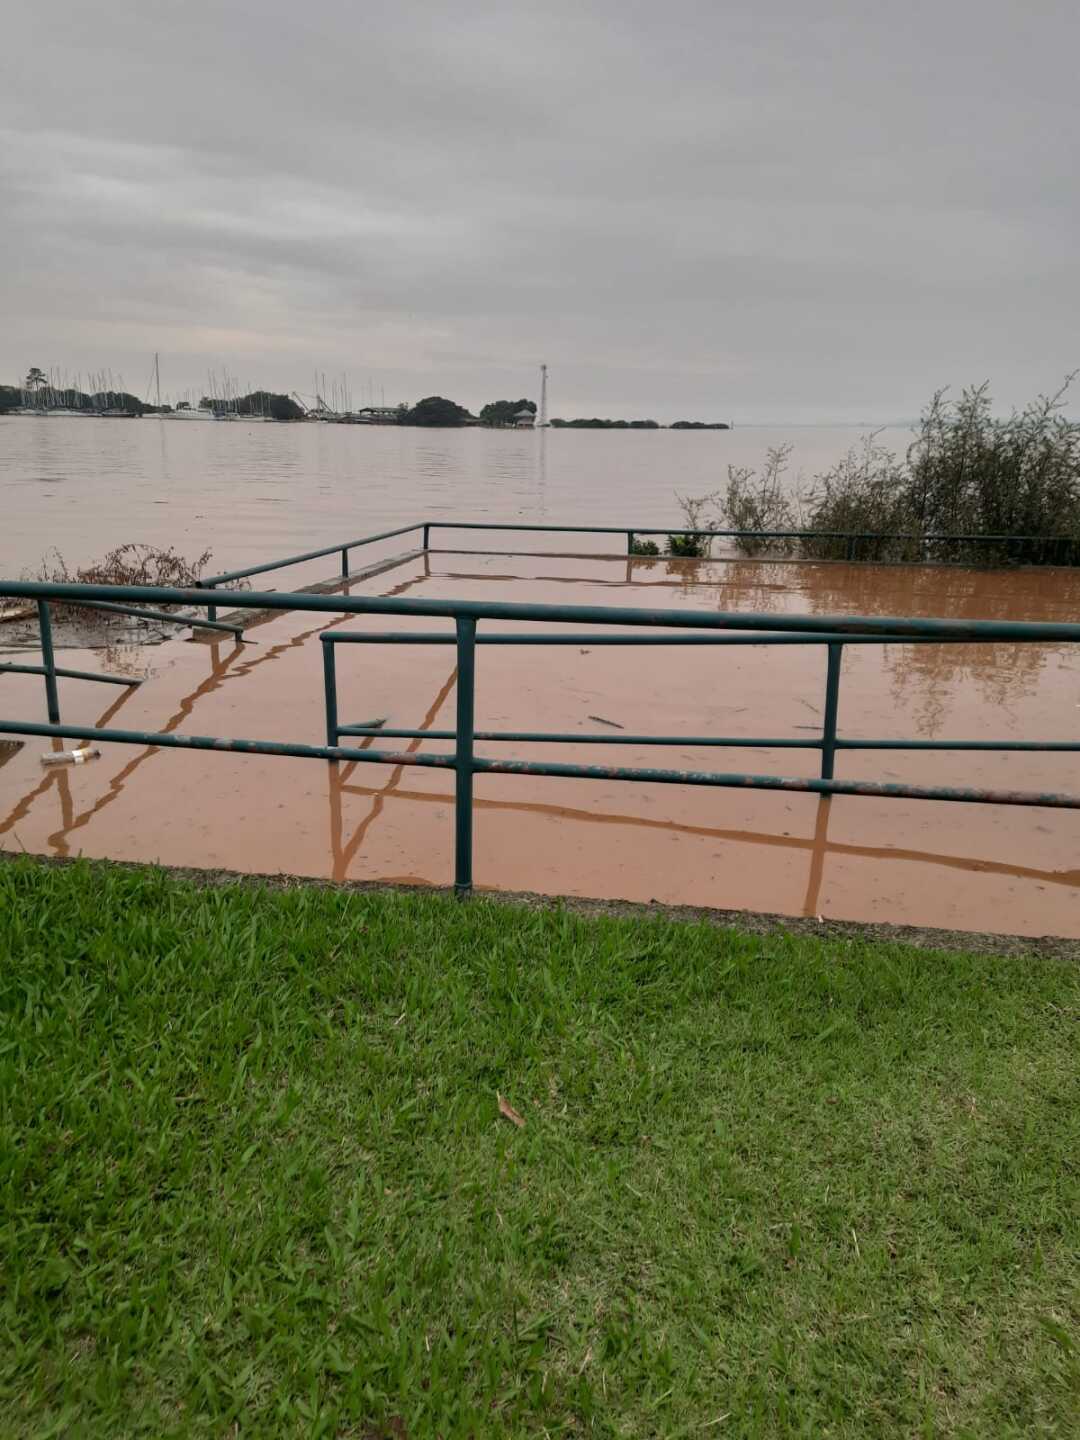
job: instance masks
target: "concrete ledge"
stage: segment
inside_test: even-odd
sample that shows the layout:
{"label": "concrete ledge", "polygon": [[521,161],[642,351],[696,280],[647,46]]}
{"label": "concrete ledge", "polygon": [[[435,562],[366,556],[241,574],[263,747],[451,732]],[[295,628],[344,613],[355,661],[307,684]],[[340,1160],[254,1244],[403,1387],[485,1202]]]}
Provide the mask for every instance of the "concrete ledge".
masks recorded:
{"label": "concrete ledge", "polygon": [[[333,578],[281,592],[284,602],[290,594],[331,594],[344,591],[347,586],[368,580],[424,555],[423,549],[415,549],[372,564],[363,569],[352,572],[347,578],[339,575]],[[292,609],[286,602],[279,608],[254,610],[244,609],[217,615],[217,619],[225,623],[240,625],[244,629],[264,623]],[[202,643],[220,642],[221,633],[201,628],[195,623],[192,638]]]}

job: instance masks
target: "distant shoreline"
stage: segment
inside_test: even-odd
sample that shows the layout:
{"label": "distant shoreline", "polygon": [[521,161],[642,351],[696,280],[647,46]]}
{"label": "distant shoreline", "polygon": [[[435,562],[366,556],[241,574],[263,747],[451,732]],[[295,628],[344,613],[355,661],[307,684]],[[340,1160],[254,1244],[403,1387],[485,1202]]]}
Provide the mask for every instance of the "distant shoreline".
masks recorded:
{"label": "distant shoreline", "polygon": [[726,432],[735,429],[733,423],[677,422],[667,425],[656,422],[610,420],[598,421],[554,420],[545,426],[490,425],[471,417],[466,421],[436,424],[408,420],[364,419],[307,415],[283,417],[254,413],[178,412],[168,408],[120,406],[101,409],[57,407],[0,406],[0,418],[55,419],[147,419],[217,422],[272,424],[325,424],[361,428],[405,428],[427,430],[483,430],[495,432],[533,433],[537,430],[645,432],[665,431],[688,432]]}
{"label": "distant shoreline", "polygon": [[205,396],[197,403],[151,404],[122,389],[99,389],[88,393],[75,387],[58,388],[48,384],[42,372],[31,372],[23,386],[0,384],[0,415],[19,415],[40,419],[53,417],[138,419],[148,415],[190,422],[233,422],[241,420],[282,423],[297,422],[437,428],[640,430],[729,430],[732,423],[681,419],[666,426],[652,419],[623,419],[592,416],[545,421],[530,400],[489,402],[476,414],[443,396],[428,396],[414,405],[345,407],[330,406],[318,395],[310,406],[299,395],[257,390],[243,395]]}

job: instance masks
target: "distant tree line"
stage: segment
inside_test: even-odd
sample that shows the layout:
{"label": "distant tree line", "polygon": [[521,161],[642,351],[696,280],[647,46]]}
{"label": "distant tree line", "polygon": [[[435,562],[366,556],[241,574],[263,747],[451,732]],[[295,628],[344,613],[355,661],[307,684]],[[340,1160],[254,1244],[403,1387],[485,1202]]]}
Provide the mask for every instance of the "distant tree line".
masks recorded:
{"label": "distant tree line", "polygon": [[[593,417],[568,420],[556,417],[550,421],[552,428],[654,430],[664,428],[653,419],[635,420],[610,419]],[[731,426],[725,422],[706,422],[681,420],[673,423],[669,428],[675,430],[728,430]]]}
{"label": "distant tree line", "polygon": [[[23,386],[0,385],[0,413],[24,408],[77,410],[93,413],[105,410],[125,410],[138,414],[168,413],[173,407],[164,405],[159,408],[143,401],[129,392],[118,390],[87,392],[74,388],[46,389],[40,370],[31,370]],[[225,402],[204,396],[200,403],[200,409],[226,411],[244,416],[259,415],[282,421],[300,420],[304,418],[305,411],[287,395],[260,390]]]}
{"label": "distant tree line", "polygon": [[633,420],[609,419],[593,417],[568,420],[554,417],[550,422],[553,428],[601,429],[618,429],[655,430],[662,427],[654,420]]}
{"label": "distant tree line", "polygon": [[[288,395],[261,390],[226,401],[204,396],[200,402],[200,409],[233,413],[243,416],[263,416],[279,421],[297,421],[305,418],[305,411]],[[163,411],[172,407],[164,406]]]}
{"label": "distant tree line", "polygon": [[537,408],[534,402],[524,398],[515,401],[503,400],[488,403],[482,407],[479,413],[480,422],[486,426],[501,427],[516,425],[516,417],[523,411],[528,411],[535,417]]}
{"label": "distant tree line", "polygon": [[89,393],[73,387],[55,388],[49,385],[44,373],[38,367],[32,367],[21,386],[0,385],[0,412],[23,408],[46,409],[85,410],[92,413],[104,409],[126,409],[140,414],[153,409],[128,392],[121,390],[105,390]]}
{"label": "distant tree line", "polygon": [[[408,426],[456,427],[478,423],[486,427],[503,428],[516,426],[518,416],[524,411],[536,418],[537,408],[536,403],[525,398],[514,400],[498,400],[484,404],[476,418],[464,407],[442,396],[428,396],[410,407],[404,405],[399,411],[397,423]],[[655,430],[663,428],[653,419],[629,420],[593,417],[589,418],[566,419],[555,417],[550,422],[552,428],[638,430]],[[729,425],[722,422],[679,421],[671,429],[727,430]]]}
{"label": "distant tree line", "polygon": [[430,396],[418,401],[413,407],[403,407],[399,412],[398,423],[403,425],[429,427],[460,427],[474,420],[469,411],[455,402],[440,396]]}
{"label": "distant tree line", "polygon": [[[522,411],[536,417],[537,404],[526,398],[492,401],[483,406],[476,417],[455,401],[435,394],[397,409],[396,424],[425,427],[459,427],[476,424],[494,428],[514,427]],[[101,392],[90,394],[76,389],[49,390],[44,372],[34,367],[21,387],[0,386],[0,411],[30,407],[99,410],[106,408],[124,408],[140,414],[157,413],[158,407],[147,404],[128,392]],[[248,416],[264,416],[281,422],[305,419],[305,411],[290,395],[260,390],[227,400],[203,395],[199,409]],[[662,428],[654,419],[628,420],[593,417],[572,419],[552,418],[552,428],[642,430],[654,430]],[[677,421],[669,428],[723,430],[731,427],[721,422]],[[160,409],[167,413],[172,407],[165,405]]]}

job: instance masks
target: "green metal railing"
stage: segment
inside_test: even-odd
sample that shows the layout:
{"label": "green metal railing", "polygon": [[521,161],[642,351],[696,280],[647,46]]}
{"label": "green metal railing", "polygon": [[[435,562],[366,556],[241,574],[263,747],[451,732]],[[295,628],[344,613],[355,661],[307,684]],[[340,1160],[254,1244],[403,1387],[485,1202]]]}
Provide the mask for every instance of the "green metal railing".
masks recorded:
{"label": "green metal railing", "polygon": [[[327,747],[338,747],[341,737],[454,741],[455,754],[447,759],[457,774],[455,813],[455,887],[462,893],[472,888],[472,777],[477,771],[655,783],[674,783],[899,798],[1080,808],[1080,796],[964,787],[916,786],[888,782],[844,781],[835,779],[836,754],[841,750],[1080,752],[1080,741],[913,740],[845,737],[837,734],[843,649],[847,644],[902,642],[985,641],[1002,638],[993,622],[978,622],[978,633],[938,633],[936,627],[950,622],[880,622],[919,628],[915,633],[854,633],[849,629],[800,634],[812,617],[754,617],[764,628],[752,634],[609,635],[604,633],[477,633],[475,617],[456,615],[456,634],[420,632],[367,633],[331,630],[322,634]],[[663,645],[824,645],[827,651],[824,721],[820,737],[643,735],[614,732],[477,731],[474,722],[475,650],[477,645],[570,645],[582,648]],[[455,731],[391,727],[383,723],[341,724],[338,715],[335,647],[350,644],[457,645],[458,713]],[[820,750],[820,778],[666,770],[644,767],[597,767],[533,761],[484,760],[475,756],[475,742]],[[563,606],[496,606],[496,611],[516,610],[516,618],[547,620],[570,618]],[[645,612],[608,610],[606,624],[662,623],[628,618]],[[866,617],[833,623],[853,627],[874,622]],[[414,755],[401,763],[427,763],[427,759]],[[735,617],[723,616],[720,623],[735,623]],[[1071,637],[1080,641],[1079,624]],[[685,616],[678,623],[695,623]]]}
{"label": "green metal railing", "polygon": [[[421,521],[395,529],[291,556],[278,561],[268,562],[200,579],[197,583],[199,588],[213,589],[229,583],[334,555],[340,555],[341,575],[344,580],[350,576],[349,555],[352,550],[419,531],[423,531],[423,548],[428,549],[429,523]],[[216,618],[217,604],[212,602],[207,605],[208,618],[212,621]],[[280,609],[280,598],[277,603]]]}
{"label": "green metal railing", "polygon": [[186,627],[205,629],[232,634],[243,644],[243,627],[236,624],[219,621],[211,617],[204,619],[194,616],[125,605],[109,602],[83,602],[85,608],[95,609],[107,613],[112,613]]}
{"label": "green metal railing", "polygon": [[[848,780],[835,777],[836,753],[845,750],[1080,752],[1080,740],[919,740],[854,738],[837,733],[843,649],[848,645],[878,643],[1079,643],[1080,624],[729,613],[481,601],[449,601],[227,590],[214,598],[241,609],[279,609],[360,616],[424,617],[452,620],[454,632],[327,632],[323,634],[325,744],[217,737],[61,724],[52,646],[43,651],[49,724],[0,719],[0,733],[55,736],[193,750],[206,750],[443,769],[455,774],[455,886],[462,894],[472,889],[472,795],[476,774],[499,773],[597,780],[792,791],[808,793],[1079,809],[1080,796],[1061,793]],[[676,736],[476,730],[475,681],[477,645],[824,645],[828,651],[822,734],[811,738],[728,736]],[[339,723],[335,650],[341,644],[454,644],[457,658],[457,709],[455,730],[435,731]],[[477,756],[476,742],[651,745],[820,750],[819,777],[590,765]],[[161,587],[100,586],[39,582],[0,582],[0,597],[35,599],[44,618],[43,646],[47,635],[49,602],[153,603],[199,607],[213,603],[205,592]],[[601,626],[600,632],[477,632],[489,621]],[[452,741],[453,753],[404,752],[370,748],[373,738]]]}
{"label": "green metal railing", "polygon": [[[56,666],[49,601],[42,599],[36,602],[42,665],[0,662],[0,673],[38,675],[44,677],[49,721],[57,724],[60,718],[57,680],[61,678],[123,686],[133,688],[143,683],[141,677],[120,676]],[[239,643],[244,643],[242,627],[238,625],[106,601],[85,598],[78,601],[80,608],[153,620],[164,623],[210,629],[233,634]]]}
{"label": "green metal railing", "polygon": [[[1078,542],[1067,537],[1012,535],[919,534],[899,532],[792,530],[691,529],[666,526],[559,525],[510,522],[473,522],[425,519],[391,530],[200,579],[197,583],[200,588],[213,590],[224,585],[339,554],[341,578],[349,579],[351,551],[405,535],[420,533],[422,551],[430,550],[432,531],[454,531],[618,536],[626,538],[626,556],[633,556],[637,537],[660,535],[702,540],[805,540],[844,544],[846,560],[857,561],[859,548],[892,541],[921,546],[931,552],[940,545],[1005,548],[1022,547],[1034,548],[1043,560],[1055,554],[1063,559],[1074,554]],[[207,605],[208,620],[214,621],[217,613],[216,600]]]}
{"label": "green metal railing", "polygon": [[[860,547],[866,550],[883,543],[899,542],[919,549],[929,561],[942,546],[998,549],[1037,555],[1041,564],[1056,556],[1061,560],[1075,560],[1080,544],[1075,537],[1031,535],[849,531],[802,529],[687,529],[669,526],[647,527],[564,526],[560,525],[477,522],[430,521],[425,523],[424,549],[428,548],[428,534],[433,529],[611,535],[626,536],[626,555],[633,555],[637,537],[658,535],[706,540],[771,540],[828,542],[844,546],[846,561],[858,561]],[[863,560],[873,561],[878,557],[864,553]]]}
{"label": "green metal railing", "polygon": [[37,600],[37,613],[42,664],[38,665],[9,662],[0,663],[0,673],[39,675],[44,677],[47,713],[51,723],[59,723],[60,716],[57,680],[62,678],[124,686],[134,688],[142,683],[141,678],[118,676],[60,667],[55,664],[55,652],[49,606],[47,600]]}

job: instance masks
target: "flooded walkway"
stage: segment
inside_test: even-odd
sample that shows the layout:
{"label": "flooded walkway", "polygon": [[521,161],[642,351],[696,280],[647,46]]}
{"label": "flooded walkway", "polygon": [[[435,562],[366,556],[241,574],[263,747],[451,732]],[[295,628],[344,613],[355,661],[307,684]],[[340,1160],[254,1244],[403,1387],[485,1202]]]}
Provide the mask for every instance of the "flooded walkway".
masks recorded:
{"label": "flooded walkway", "polygon": [[[1080,936],[1080,812],[521,776],[481,774],[475,778],[475,871],[477,886],[1035,935]],[[0,848],[344,879],[448,884],[453,864],[453,777],[441,771],[107,745],[99,759],[80,767],[42,768],[43,741],[30,739],[20,751],[0,755]],[[353,594],[760,611],[1073,621],[1080,610],[1080,576],[1070,571],[993,571],[742,561],[680,561],[456,551],[419,554],[350,589]],[[822,731],[825,679],[824,647],[599,649],[482,647],[477,656],[476,723],[480,729],[811,737]],[[247,645],[180,641],[120,654],[65,649],[57,661],[79,669],[146,669],[149,682],[131,692],[61,681],[62,715],[70,723],[319,743],[325,739],[319,632],[331,629],[432,629],[432,621],[286,613],[251,626]],[[858,644],[845,649],[839,720],[840,735],[930,739],[1072,739],[1080,721],[1080,654],[1066,646]],[[343,724],[385,717],[395,727],[453,729],[455,677],[452,647],[353,646],[338,651],[339,712]],[[840,752],[837,777],[1068,791],[1080,790],[1080,757],[1074,754],[914,753]],[[479,755],[622,765],[816,775],[816,750],[480,744]],[[42,682],[31,677],[2,676],[2,713],[43,719]],[[450,743],[413,741],[394,746],[447,751]]]}

